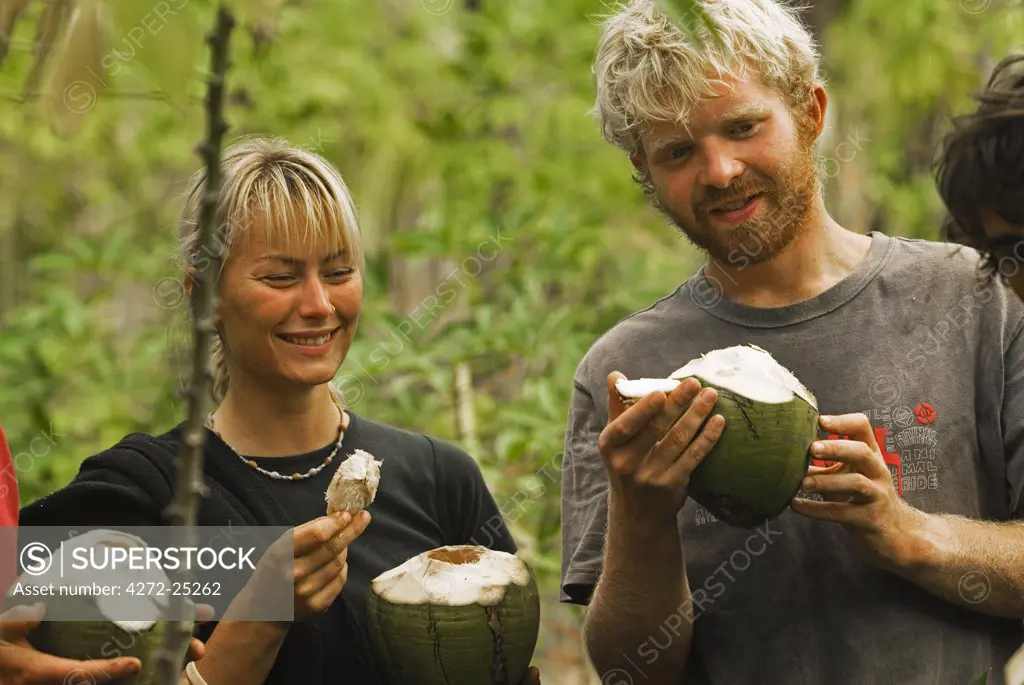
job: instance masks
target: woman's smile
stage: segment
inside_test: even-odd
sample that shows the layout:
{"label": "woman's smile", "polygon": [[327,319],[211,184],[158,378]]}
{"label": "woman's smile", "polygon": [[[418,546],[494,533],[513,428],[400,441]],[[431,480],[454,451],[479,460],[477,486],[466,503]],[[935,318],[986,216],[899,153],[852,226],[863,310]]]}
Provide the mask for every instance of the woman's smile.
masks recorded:
{"label": "woman's smile", "polygon": [[342,328],[338,328],[296,333],[285,333],[277,334],[276,337],[287,344],[290,349],[307,356],[321,356],[329,352]]}

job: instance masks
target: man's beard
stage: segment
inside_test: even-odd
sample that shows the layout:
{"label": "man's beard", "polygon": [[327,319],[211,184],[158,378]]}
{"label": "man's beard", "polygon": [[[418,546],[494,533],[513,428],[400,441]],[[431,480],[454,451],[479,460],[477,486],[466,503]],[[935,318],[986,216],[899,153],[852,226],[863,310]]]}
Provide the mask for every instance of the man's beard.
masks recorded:
{"label": "man's beard", "polygon": [[[813,148],[807,146],[793,156],[793,160],[775,180],[752,170],[735,180],[728,189],[705,188],[702,195],[695,199],[694,220],[684,219],[665,202],[659,191],[649,193],[653,206],[670,219],[688,241],[714,259],[734,268],[741,268],[768,261],[792,243],[808,225],[813,203],[818,193],[818,170],[814,162]],[[747,197],[761,193],[764,206],[757,209],[754,216],[738,225],[713,225],[709,209],[716,204]]]}

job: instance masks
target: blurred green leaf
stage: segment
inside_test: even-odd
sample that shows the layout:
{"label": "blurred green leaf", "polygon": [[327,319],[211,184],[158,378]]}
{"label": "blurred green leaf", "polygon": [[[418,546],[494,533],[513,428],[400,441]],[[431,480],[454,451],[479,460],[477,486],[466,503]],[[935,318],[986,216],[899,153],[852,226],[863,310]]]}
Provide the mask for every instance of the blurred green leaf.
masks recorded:
{"label": "blurred green leaf", "polygon": [[181,107],[185,106],[190,88],[195,78],[199,57],[205,54],[204,29],[199,23],[194,8],[185,0],[174,2],[149,3],[136,0],[108,0],[112,7],[114,28],[111,48],[103,57],[103,67],[112,78],[122,69],[136,62],[151,75],[158,89],[165,93],[170,101]]}

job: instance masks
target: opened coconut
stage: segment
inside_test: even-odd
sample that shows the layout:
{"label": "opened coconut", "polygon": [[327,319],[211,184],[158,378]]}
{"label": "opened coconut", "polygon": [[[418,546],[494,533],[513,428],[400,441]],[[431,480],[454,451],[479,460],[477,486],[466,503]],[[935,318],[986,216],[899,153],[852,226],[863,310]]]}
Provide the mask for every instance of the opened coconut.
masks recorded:
{"label": "opened coconut", "polygon": [[391,681],[408,685],[519,685],[526,675],[539,635],[540,606],[536,578],[531,568],[517,556],[482,546],[445,546],[421,554],[373,579],[368,595],[368,613],[372,644]]}
{"label": "opened coconut", "polygon": [[790,371],[781,365],[765,350],[753,344],[715,350],[689,362],[665,379],[618,380],[615,389],[625,403],[630,404],[653,392],[670,392],[688,377],[695,377],[703,386],[716,388],[718,399],[712,412],[724,416],[725,425],[719,440],[693,472],[688,487],[688,495],[720,519],[735,526],[749,528],[779,515],[790,503],[799,490],[810,464],[810,446],[817,437],[819,414],[816,398]]}
{"label": "opened coconut", "polygon": [[383,461],[377,461],[369,452],[358,449],[340,465],[326,490],[327,515],[340,511],[347,511],[353,515],[364,509],[374,501],[380,480],[380,467]]}
{"label": "opened coconut", "polygon": [[[100,529],[91,531],[65,541],[46,572],[35,576],[23,574],[8,591],[8,605],[37,603],[37,599],[24,591],[27,586],[51,586],[58,591],[57,597],[46,597],[46,614],[43,622],[26,637],[38,651],[61,657],[78,660],[135,657],[141,661],[142,669],[137,675],[111,682],[121,685],[156,685],[157,652],[162,646],[170,582],[162,569],[133,570],[125,568],[125,563],[99,570],[111,549],[147,548],[146,542],[136,536],[117,531]],[[74,549],[88,549],[89,569],[78,569],[72,562]],[[188,642],[178,660],[184,664]],[[65,559],[62,570],[59,559]]]}

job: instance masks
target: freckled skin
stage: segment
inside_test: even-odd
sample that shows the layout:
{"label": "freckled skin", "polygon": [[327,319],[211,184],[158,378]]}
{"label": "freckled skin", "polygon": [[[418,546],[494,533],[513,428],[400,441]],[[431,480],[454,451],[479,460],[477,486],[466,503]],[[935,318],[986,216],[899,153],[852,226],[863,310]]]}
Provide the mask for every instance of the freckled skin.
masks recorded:
{"label": "freckled skin", "polygon": [[[714,258],[735,265],[765,262],[788,245],[805,228],[819,187],[812,146],[816,133],[809,115],[793,116],[777,93],[755,82],[735,83],[730,91],[721,89],[721,97],[706,101],[693,111],[689,132],[670,123],[656,123],[643,134],[645,156],[633,158],[633,163],[647,169],[655,191],[652,203],[678,227],[687,239]],[[761,192],[765,200],[752,217],[738,224],[727,224],[710,212],[712,205]],[[685,140],[660,151],[653,149],[657,141],[681,135]],[[750,113],[730,121],[730,117],[742,111]]]}
{"label": "freckled skin", "polygon": [[[303,246],[299,249],[284,249],[265,240],[261,230],[252,230],[248,240],[236,247],[226,265],[222,278],[218,313],[225,344],[234,353],[228,356],[232,363],[244,365],[244,374],[271,382],[291,381],[302,386],[321,384],[331,380],[347,354],[356,331],[362,303],[363,280],[360,272],[343,258],[324,262],[331,249],[318,245]],[[332,342],[332,349],[324,356],[310,357],[297,353],[292,345],[279,338],[278,334],[337,328],[342,328]],[[277,261],[260,261],[267,253],[283,253],[304,261],[303,265],[290,265]],[[231,369],[232,378],[240,374]]]}

